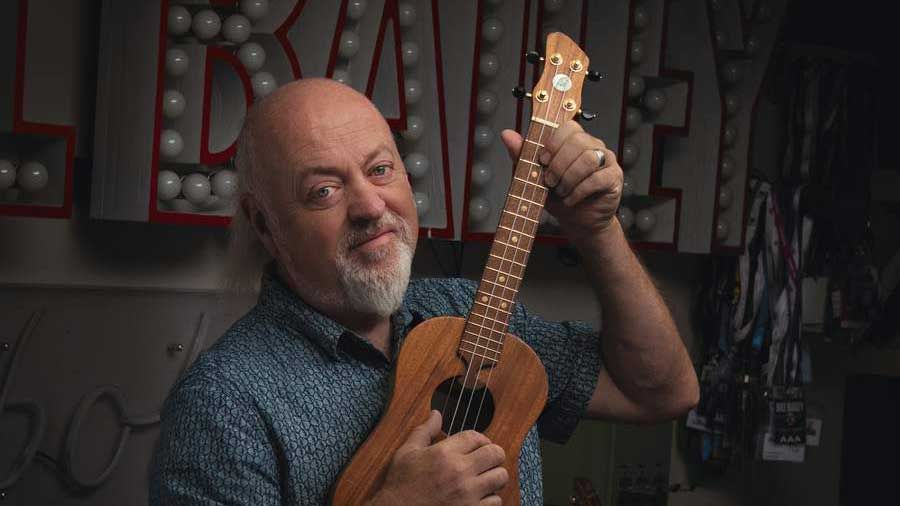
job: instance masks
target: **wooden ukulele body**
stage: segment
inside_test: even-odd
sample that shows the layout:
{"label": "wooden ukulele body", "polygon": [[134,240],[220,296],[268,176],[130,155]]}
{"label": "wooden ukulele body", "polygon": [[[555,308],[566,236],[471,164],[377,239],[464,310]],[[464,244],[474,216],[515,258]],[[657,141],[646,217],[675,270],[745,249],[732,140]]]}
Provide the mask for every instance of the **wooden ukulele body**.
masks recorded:
{"label": "wooden ukulele body", "polygon": [[[438,317],[426,321],[414,328],[406,338],[397,359],[390,399],[381,420],[338,478],[332,496],[332,504],[345,506],[366,504],[381,487],[388,467],[398,447],[403,444],[414,427],[424,423],[432,409],[441,410],[441,406],[433,407],[435,392],[449,379],[466,375],[466,364],[457,352],[466,320],[456,317]],[[518,505],[520,501],[518,474],[518,457],[525,437],[545,406],[548,387],[544,367],[532,349],[513,335],[507,334],[503,342],[502,354],[496,365],[478,370],[477,361],[473,364],[471,377],[479,370],[479,383],[486,383],[493,402],[493,415],[483,433],[507,452],[505,466],[511,478],[508,483],[499,493],[505,505]]]}

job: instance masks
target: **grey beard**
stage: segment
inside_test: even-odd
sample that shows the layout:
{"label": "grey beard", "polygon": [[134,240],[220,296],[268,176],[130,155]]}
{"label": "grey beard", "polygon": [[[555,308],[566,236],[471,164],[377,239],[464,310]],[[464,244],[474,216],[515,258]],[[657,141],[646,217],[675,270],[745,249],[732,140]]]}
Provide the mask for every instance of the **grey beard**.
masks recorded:
{"label": "grey beard", "polygon": [[376,230],[385,223],[397,226],[397,239],[392,246],[396,251],[391,251],[391,248],[368,255],[366,260],[379,262],[392,253],[396,256],[396,261],[385,269],[381,270],[350,259],[347,254],[349,250],[349,244],[361,236],[365,236],[365,231],[350,234],[340,249],[336,259],[338,274],[338,280],[343,290],[350,308],[361,313],[387,317],[400,308],[410,277],[413,252],[410,242],[408,225],[398,216],[385,213],[381,224],[373,224],[366,228]]}

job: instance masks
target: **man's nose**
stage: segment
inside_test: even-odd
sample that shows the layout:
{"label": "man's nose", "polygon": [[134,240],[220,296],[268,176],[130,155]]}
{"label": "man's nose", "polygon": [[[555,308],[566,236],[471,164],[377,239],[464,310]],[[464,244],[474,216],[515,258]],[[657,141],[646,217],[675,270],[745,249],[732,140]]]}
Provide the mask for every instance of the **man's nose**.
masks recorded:
{"label": "man's nose", "polygon": [[379,191],[379,187],[368,182],[359,185],[351,194],[350,203],[348,209],[349,218],[353,221],[370,221],[380,219],[386,209],[386,204]]}

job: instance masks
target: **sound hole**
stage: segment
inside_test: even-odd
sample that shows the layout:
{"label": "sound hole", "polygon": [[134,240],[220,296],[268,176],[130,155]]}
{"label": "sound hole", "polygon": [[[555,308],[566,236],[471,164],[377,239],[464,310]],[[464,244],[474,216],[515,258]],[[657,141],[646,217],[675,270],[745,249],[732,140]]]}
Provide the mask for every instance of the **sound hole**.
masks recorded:
{"label": "sound hole", "polygon": [[[441,383],[433,394],[431,406],[442,413],[442,430],[448,435],[467,430],[473,430],[484,432],[490,424],[494,413],[494,403],[492,395],[483,383],[478,382],[470,387],[464,387],[464,376],[457,376],[448,379]],[[474,382],[470,378],[469,385]]]}

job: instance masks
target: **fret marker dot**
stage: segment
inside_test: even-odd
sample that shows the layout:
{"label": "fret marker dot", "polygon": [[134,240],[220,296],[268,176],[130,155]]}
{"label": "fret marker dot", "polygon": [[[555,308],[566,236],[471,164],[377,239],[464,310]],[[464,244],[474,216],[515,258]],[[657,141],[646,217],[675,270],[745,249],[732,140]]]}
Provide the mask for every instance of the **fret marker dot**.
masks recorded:
{"label": "fret marker dot", "polygon": [[481,299],[481,301],[486,303],[488,301],[488,297],[486,296],[482,296]]}
{"label": "fret marker dot", "polygon": [[498,279],[499,282],[505,282],[506,278],[505,276],[499,276]]}
{"label": "fret marker dot", "polygon": [[518,242],[518,237],[516,236],[512,236],[511,238],[511,242],[516,243]]}
{"label": "fret marker dot", "polygon": [[529,206],[523,205],[520,207],[520,211],[523,212],[527,212]]}
{"label": "fret marker dot", "polygon": [[538,176],[538,172],[536,171],[532,171],[531,173],[531,177],[536,179]]}
{"label": "fret marker dot", "polygon": [[506,302],[502,302],[500,306],[501,306],[502,309],[506,309],[508,305],[507,304]]}

